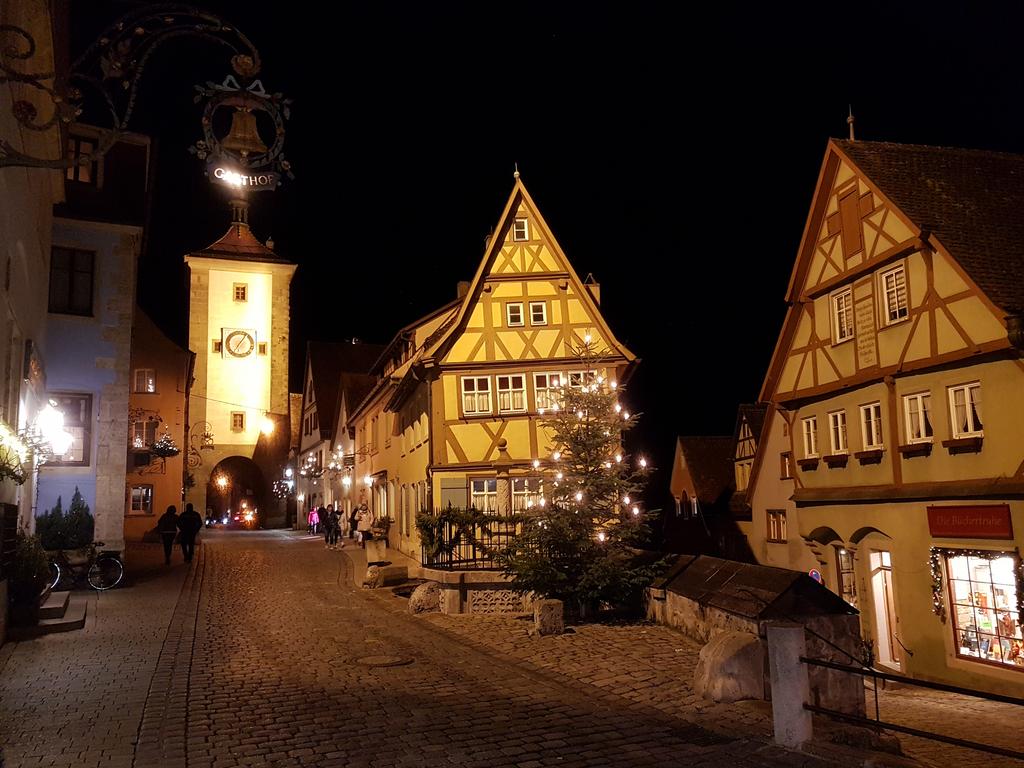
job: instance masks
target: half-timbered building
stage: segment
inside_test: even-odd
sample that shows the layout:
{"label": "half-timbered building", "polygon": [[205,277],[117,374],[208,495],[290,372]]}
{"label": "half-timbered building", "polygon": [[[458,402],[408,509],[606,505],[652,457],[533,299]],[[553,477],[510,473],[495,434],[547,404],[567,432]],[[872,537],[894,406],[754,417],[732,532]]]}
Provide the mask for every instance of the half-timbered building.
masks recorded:
{"label": "half-timbered building", "polygon": [[[350,416],[356,435],[356,478],[371,488],[375,510],[393,519],[388,545],[418,559],[421,554],[413,517],[418,512],[453,507],[474,508],[498,515],[525,508],[543,492],[533,469],[533,459],[547,457],[551,448],[540,414],[552,404],[559,385],[583,386],[591,375],[624,381],[636,359],[616,338],[600,313],[598,285],[580,279],[518,175],[514,186],[471,282],[460,286],[460,298],[398,332],[373,371],[379,384]],[[597,364],[582,362],[577,352],[587,341],[602,353]]]}
{"label": "half-timbered building", "polygon": [[[753,525],[745,526],[759,559],[820,572],[828,585],[861,609],[864,637],[871,641],[878,663],[916,676],[1020,695],[1024,682],[1024,637],[1021,630],[1024,570],[1019,552],[1024,540],[1024,372],[1021,312],[1024,308],[1024,157],[991,152],[855,141],[829,141],[787,294],[789,309],[759,398],[774,405],[760,458],[750,467]],[[762,504],[778,504],[783,519],[773,527]],[[794,514],[787,521],[784,504],[791,499]]]}

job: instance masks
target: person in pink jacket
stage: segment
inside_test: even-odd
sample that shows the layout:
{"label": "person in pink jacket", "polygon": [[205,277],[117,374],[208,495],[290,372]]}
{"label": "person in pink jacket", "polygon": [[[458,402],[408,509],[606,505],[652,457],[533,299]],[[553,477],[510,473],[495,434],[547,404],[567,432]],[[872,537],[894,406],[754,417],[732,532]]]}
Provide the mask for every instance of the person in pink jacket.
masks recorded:
{"label": "person in pink jacket", "polygon": [[319,522],[319,516],[315,507],[309,510],[308,517],[308,533],[315,535],[316,536]]}

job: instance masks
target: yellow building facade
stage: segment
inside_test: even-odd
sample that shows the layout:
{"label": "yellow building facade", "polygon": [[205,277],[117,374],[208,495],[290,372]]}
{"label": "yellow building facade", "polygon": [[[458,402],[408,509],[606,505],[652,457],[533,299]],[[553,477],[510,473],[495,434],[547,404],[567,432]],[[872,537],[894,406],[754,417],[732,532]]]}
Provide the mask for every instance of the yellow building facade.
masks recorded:
{"label": "yellow building facade", "polygon": [[[550,438],[541,423],[543,409],[553,403],[555,391],[563,382],[581,386],[592,375],[624,380],[636,357],[616,339],[600,314],[598,287],[581,282],[522,182],[518,177],[471,283],[460,286],[460,298],[398,332],[372,373],[379,378],[371,394],[351,413],[348,426],[355,431],[355,481],[378,515],[392,519],[388,545],[419,560],[420,546],[414,518],[417,512],[472,507],[495,514],[524,509],[541,494],[540,481],[533,473],[533,460],[550,455]],[[603,352],[596,364],[583,362],[577,352],[587,342]]]}
{"label": "yellow building facade", "polygon": [[995,153],[867,142],[831,141],[828,147],[787,295],[789,309],[760,398],[772,406],[761,449],[750,472],[751,521],[742,524],[759,562],[817,572],[828,586],[861,609],[862,630],[879,664],[916,677],[1016,695],[1024,691],[1024,635],[1021,627],[1024,575],[1020,552],[1024,537],[1024,363],[1021,359],[1020,311],[1024,304],[1024,262],[1016,215],[1004,206],[1018,194],[1024,158]]}

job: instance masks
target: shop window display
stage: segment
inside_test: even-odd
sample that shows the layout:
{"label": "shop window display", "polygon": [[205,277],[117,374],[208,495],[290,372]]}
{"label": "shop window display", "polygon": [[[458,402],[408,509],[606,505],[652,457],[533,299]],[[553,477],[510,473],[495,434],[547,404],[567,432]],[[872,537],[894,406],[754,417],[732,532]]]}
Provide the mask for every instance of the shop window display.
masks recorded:
{"label": "shop window display", "polygon": [[1017,558],[1012,553],[994,553],[978,556],[971,554],[945,554],[953,630],[958,656],[1011,666],[1024,671],[1024,637],[1021,630],[1018,593],[1019,585],[1015,571],[1018,566]]}

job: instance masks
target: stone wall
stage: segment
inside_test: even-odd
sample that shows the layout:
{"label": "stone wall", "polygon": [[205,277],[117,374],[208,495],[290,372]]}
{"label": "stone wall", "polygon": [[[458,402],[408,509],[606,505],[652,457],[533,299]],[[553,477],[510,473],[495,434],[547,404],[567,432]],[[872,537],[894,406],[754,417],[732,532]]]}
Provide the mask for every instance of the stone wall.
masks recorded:
{"label": "stone wall", "polygon": [[530,610],[531,602],[529,598],[508,588],[509,581],[502,573],[481,571],[444,571],[427,568],[419,568],[419,577],[441,584],[441,612],[447,614],[475,614],[520,613]]}

